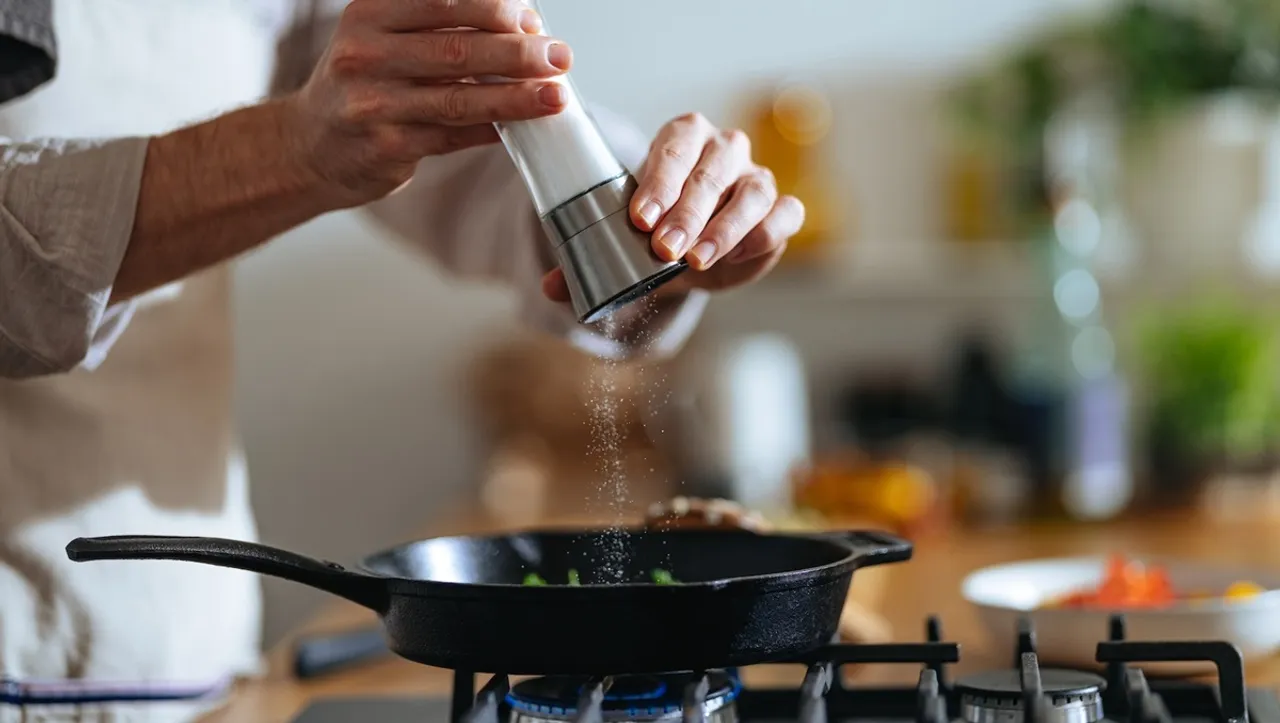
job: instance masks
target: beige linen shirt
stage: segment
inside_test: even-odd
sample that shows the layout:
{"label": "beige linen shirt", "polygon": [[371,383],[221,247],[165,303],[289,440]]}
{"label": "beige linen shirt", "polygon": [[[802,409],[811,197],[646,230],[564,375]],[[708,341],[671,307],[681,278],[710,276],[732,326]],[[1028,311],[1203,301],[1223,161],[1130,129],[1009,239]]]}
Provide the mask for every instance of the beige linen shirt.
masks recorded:
{"label": "beige linen shirt", "polygon": [[[0,110],[0,678],[0,722],[17,710],[4,695],[95,693],[105,683],[131,690],[216,690],[223,677],[255,672],[259,661],[260,587],[251,575],[183,563],[143,562],[70,563],[62,550],[77,535],[169,534],[255,538],[246,468],[238,453],[232,417],[228,270],[219,267],[126,304],[108,305],[110,290],[131,230],[148,137],[244,105],[303,81],[341,3],[276,0],[62,0],[54,4],[60,59],[55,80]],[[540,298],[539,279],[548,268],[539,227],[525,190],[503,148],[491,147],[425,160],[410,187],[367,209],[398,235],[458,275],[503,280],[520,290],[531,322],[609,354],[627,352],[627,340],[606,339],[577,325],[567,310]],[[121,706],[32,704],[25,714],[58,712],[74,719],[153,720],[184,720],[198,709],[194,705],[143,703]],[[653,352],[675,350],[694,325],[706,300],[700,293],[661,312]],[[630,128],[603,114],[597,119],[622,159],[634,168],[648,144]]]}

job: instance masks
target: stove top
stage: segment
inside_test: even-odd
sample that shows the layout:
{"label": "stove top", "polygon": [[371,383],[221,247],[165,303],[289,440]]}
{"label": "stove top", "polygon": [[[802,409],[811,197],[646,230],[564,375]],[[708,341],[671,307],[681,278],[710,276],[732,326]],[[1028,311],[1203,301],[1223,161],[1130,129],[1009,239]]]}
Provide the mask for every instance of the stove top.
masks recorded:
{"label": "stove top", "polygon": [[[1125,640],[1124,616],[1113,616],[1107,641],[1098,643],[1097,661],[1106,664],[1105,675],[1039,666],[1033,629],[1026,619],[1021,624],[1012,667],[950,680],[948,665],[959,661],[959,645],[943,641],[939,620],[929,619],[925,643],[878,645],[831,645],[782,663],[806,666],[806,676],[798,689],[759,689],[743,686],[737,670],[603,678],[543,677],[512,683],[506,675],[492,676],[477,693],[474,674],[456,671],[452,699],[327,699],[314,702],[293,723],[351,723],[358,720],[385,723],[1088,723],[1280,723],[1280,700],[1273,691],[1246,689],[1241,653],[1225,642],[1157,642]],[[897,687],[847,687],[838,672],[845,664],[900,664],[921,666],[917,685]],[[1200,660],[1213,663],[1219,672],[1215,683],[1176,679],[1148,679],[1129,663]]]}

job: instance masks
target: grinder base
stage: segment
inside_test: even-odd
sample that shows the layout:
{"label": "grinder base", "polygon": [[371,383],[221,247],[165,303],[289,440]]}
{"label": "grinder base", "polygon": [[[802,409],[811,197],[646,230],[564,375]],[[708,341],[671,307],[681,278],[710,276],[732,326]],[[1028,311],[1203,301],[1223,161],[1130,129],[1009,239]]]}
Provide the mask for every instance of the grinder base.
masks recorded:
{"label": "grinder base", "polygon": [[627,174],[595,188],[552,212],[544,222],[544,227],[553,242],[555,256],[565,276],[575,313],[581,323],[590,324],[605,318],[619,308],[637,300],[673,279],[689,267],[684,260],[665,262],[652,251],[650,234],[641,231],[631,222],[628,207],[636,186],[636,180]]}

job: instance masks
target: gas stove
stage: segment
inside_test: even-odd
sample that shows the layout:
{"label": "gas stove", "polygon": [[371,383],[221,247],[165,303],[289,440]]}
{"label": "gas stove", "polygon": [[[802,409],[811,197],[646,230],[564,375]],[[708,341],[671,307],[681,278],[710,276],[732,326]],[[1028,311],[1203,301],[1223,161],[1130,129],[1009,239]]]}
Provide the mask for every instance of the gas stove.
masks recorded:
{"label": "gas stove", "polygon": [[[1047,723],[1280,723],[1280,700],[1272,690],[1246,689],[1241,653],[1229,643],[1127,641],[1123,616],[1112,617],[1108,639],[1097,646],[1097,662],[1105,664],[1104,674],[1039,666],[1033,628],[1022,621],[1012,667],[951,679],[948,665],[959,661],[960,646],[944,641],[939,621],[933,617],[926,624],[926,642],[876,645],[830,645],[784,663],[807,668],[802,685],[788,689],[760,689],[744,686],[738,670],[701,671],[652,676],[621,675],[607,678],[541,677],[514,682],[506,675],[491,676],[477,693],[473,673],[455,672],[452,699],[331,699],[316,701],[293,723],[350,723],[358,720],[391,723],[806,723]],[[920,666],[919,681],[912,687],[847,687],[838,671],[846,664],[892,664]],[[1204,661],[1214,664],[1219,674],[1215,683],[1176,679],[1149,679],[1130,663]]]}

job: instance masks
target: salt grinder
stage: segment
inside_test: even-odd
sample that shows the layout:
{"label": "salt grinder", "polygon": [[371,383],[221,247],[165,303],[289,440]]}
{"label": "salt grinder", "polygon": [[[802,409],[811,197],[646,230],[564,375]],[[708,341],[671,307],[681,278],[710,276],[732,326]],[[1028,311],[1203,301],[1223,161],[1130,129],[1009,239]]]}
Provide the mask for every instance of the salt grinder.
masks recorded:
{"label": "salt grinder", "polygon": [[570,78],[565,74],[555,79],[566,89],[566,108],[555,116],[525,121],[495,124],[505,146],[516,165],[533,200],[556,259],[564,273],[575,313],[582,324],[590,324],[609,316],[613,311],[652,292],[688,268],[685,261],[665,262],[652,251],[650,235],[636,228],[630,220],[629,205],[638,183],[610,149],[596,125],[587,112]]}

